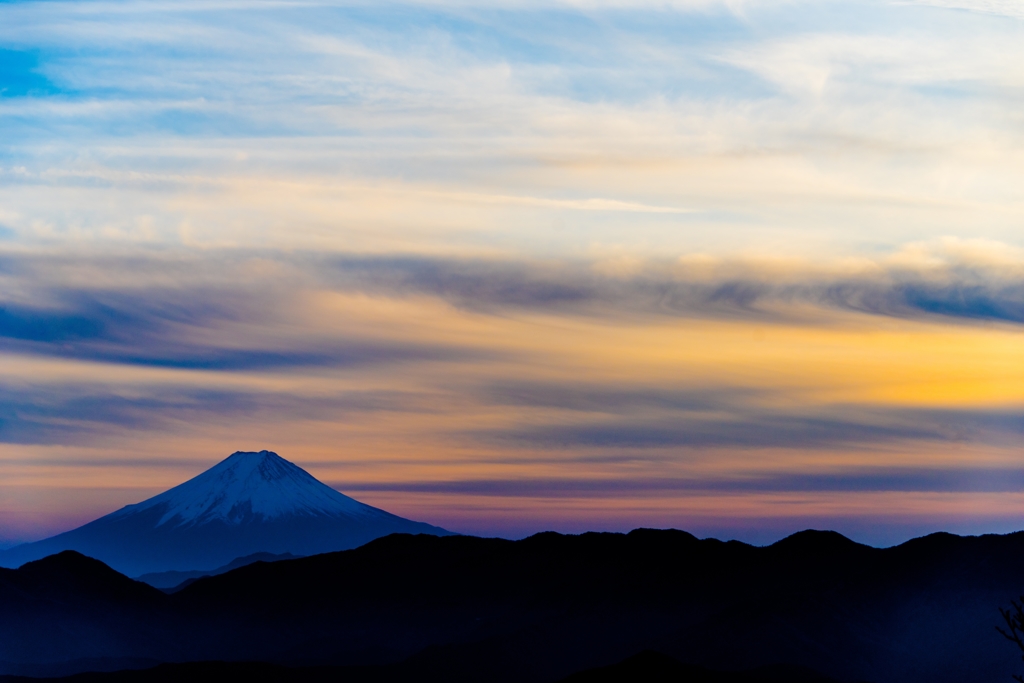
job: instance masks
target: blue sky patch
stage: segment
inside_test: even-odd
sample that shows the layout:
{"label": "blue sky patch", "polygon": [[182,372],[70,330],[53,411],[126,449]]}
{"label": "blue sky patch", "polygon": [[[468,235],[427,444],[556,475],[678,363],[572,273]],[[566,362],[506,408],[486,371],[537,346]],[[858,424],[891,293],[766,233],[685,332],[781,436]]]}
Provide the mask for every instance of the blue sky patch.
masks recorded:
{"label": "blue sky patch", "polygon": [[40,60],[37,53],[33,51],[24,51],[8,50],[0,48],[0,97],[10,97],[51,94],[57,91],[56,86],[39,71]]}

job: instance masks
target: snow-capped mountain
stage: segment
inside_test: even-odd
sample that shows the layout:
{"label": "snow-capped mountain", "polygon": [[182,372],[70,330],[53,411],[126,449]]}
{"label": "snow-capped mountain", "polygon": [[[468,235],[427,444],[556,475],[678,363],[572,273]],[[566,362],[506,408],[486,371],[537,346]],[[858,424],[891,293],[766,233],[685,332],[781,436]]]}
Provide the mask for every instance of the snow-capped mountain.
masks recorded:
{"label": "snow-capped mountain", "polygon": [[291,516],[330,516],[368,518],[389,514],[345,496],[321,482],[301,468],[270,451],[255,452],[237,452],[198,476],[143,502],[128,506],[112,514],[112,518],[134,515],[158,507],[163,513],[157,524],[184,527],[219,521],[231,525],[240,525],[256,519],[270,520]]}
{"label": "snow-capped mountain", "polygon": [[12,567],[65,550],[75,550],[100,560],[129,576],[173,570],[213,569],[241,556],[262,552],[308,555],[352,548],[379,537],[396,532],[448,535],[447,530],[402,518],[357,501],[320,482],[304,470],[270,451],[237,452],[198,476],[145,501],[128,506],[78,528],[53,537],[0,552],[0,566]]}

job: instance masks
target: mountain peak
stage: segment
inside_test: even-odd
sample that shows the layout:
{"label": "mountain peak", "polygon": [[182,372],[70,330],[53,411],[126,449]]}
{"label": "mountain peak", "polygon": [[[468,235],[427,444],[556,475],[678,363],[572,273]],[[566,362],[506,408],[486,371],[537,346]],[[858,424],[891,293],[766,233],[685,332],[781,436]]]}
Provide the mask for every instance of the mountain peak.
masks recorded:
{"label": "mountain peak", "polygon": [[256,475],[269,482],[285,479],[296,470],[305,474],[305,471],[286,460],[273,451],[262,450],[257,452],[237,451],[210,470],[221,468],[233,471],[236,476],[243,476]]}
{"label": "mountain peak", "polygon": [[156,526],[188,526],[219,522],[235,525],[262,519],[266,520],[290,516],[325,517],[371,517],[385,513],[347,497],[321,482],[301,468],[269,450],[255,452],[238,451],[199,475],[159,495],[137,504],[128,506],[115,514],[124,516],[159,507],[164,511]]}

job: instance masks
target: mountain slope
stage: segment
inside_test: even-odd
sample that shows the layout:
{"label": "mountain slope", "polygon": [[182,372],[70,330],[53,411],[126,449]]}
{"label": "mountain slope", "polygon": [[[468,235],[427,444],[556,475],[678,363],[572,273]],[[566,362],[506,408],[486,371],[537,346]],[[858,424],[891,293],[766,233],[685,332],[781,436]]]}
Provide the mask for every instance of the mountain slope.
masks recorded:
{"label": "mountain slope", "polygon": [[825,677],[812,671],[796,667],[767,667],[756,670],[739,672],[710,670],[706,668],[684,664],[666,655],[648,650],[612,665],[575,673],[564,679],[559,683],[839,683],[834,679]]}
{"label": "mountain slope", "polygon": [[[0,569],[0,669],[30,672],[32,667],[12,667],[11,662],[50,664],[54,662],[97,662],[106,658],[121,662],[135,658],[151,661],[166,654],[165,643],[175,641],[180,631],[167,620],[167,597],[157,589],[131,580],[97,561],[72,551],[66,551],[25,565],[16,570]],[[74,671],[75,665],[63,669],[59,667],[49,672]],[[131,657],[123,657],[124,652],[133,653]]]}
{"label": "mountain slope", "polygon": [[[357,667],[288,667],[260,662],[213,662],[162,664],[155,667],[130,670],[85,673],[61,678],[49,678],[45,683],[177,683],[190,680],[244,680],[248,683],[365,683],[453,683],[445,675],[433,676],[415,668],[401,665]],[[746,672],[716,671],[684,664],[658,653],[646,651],[617,664],[574,674],[558,683],[841,683],[806,670],[792,667],[773,667]],[[0,683],[41,683],[38,678],[0,675]]]}
{"label": "mountain slope", "polygon": [[[795,671],[782,665],[806,667],[838,680],[884,683],[1001,683],[1023,670],[1017,650],[995,631],[1000,612],[1024,587],[1024,534],[978,537],[932,536],[889,549],[869,548],[828,533],[804,532],[767,548],[695,538],[682,532],[641,530],[629,534],[539,535],[521,541],[395,534],[346,551],[272,563],[258,563],[197,581],[171,596],[142,585],[137,601],[89,588],[79,600],[75,588],[55,602],[50,597],[76,583],[54,573],[55,586],[25,582],[32,566],[0,572],[0,589],[8,577],[21,589],[0,594],[0,672],[20,672],[45,663],[39,653],[71,656],[170,661],[266,661],[283,665],[383,666],[410,681],[442,680],[448,683],[551,683],[580,670],[611,665],[647,649],[711,670]],[[13,609],[26,600],[53,602],[52,611]],[[59,671],[70,671],[75,664],[64,659]],[[93,645],[94,634],[108,634]]]}
{"label": "mountain slope", "polygon": [[[80,599],[76,588],[52,600],[64,587],[80,585],[62,575],[51,574],[56,585],[27,582],[33,566],[0,571],[0,672],[19,672],[48,661],[69,672],[71,656],[172,661],[266,661],[283,665],[383,666],[410,681],[442,680],[448,683],[551,683],[578,671],[615,664],[646,649],[713,670],[795,671],[782,665],[806,667],[838,680],[885,683],[1001,683],[1023,670],[1017,650],[997,633],[999,610],[1024,589],[1024,533],[979,537],[936,535],[888,549],[869,548],[828,533],[804,532],[767,548],[696,538],[684,532],[641,530],[629,534],[539,535],[521,541],[395,534],[347,551],[273,563],[258,563],[197,581],[171,596],[142,585],[137,600],[88,586],[131,583],[86,581]],[[53,604],[51,611],[24,611],[25,600]],[[18,589],[3,591],[7,579]],[[93,645],[94,634],[108,634]]]}
{"label": "mountain slope", "polygon": [[356,547],[376,538],[396,532],[444,535],[450,533],[435,526],[408,520],[354,500],[325,485],[294,464],[269,451],[238,452],[194,478],[148,500],[128,506],[78,528],[53,537],[0,552],[0,566],[12,567],[65,550],[74,550],[98,559],[130,577],[154,572],[214,569],[242,556],[263,552],[281,554],[310,555]]}
{"label": "mountain slope", "polygon": [[155,572],[138,576],[136,580],[167,592],[174,592],[170,589],[180,589],[184,584],[206,576],[218,575],[257,562],[271,562],[300,558],[290,553],[278,554],[260,552],[243,557],[237,558],[226,565],[210,570],[178,571]]}

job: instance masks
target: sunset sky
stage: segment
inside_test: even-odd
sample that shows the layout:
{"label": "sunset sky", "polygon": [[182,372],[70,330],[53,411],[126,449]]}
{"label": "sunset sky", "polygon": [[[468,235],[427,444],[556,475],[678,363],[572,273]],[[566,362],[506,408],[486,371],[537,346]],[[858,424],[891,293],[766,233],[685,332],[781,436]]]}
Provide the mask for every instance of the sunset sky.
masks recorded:
{"label": "sunset sky", "polygon": [[763,543],[807,527],[835,529],[861,542],[887,546],[930,531],[1005,532],[1024,528],[1024,9],[1017,1],[651,0],[334,2],[274,0],[0,2],[0,547],[65,530],[182,482],[237,450],[271,449],[357,500],[459,532],[516,537],[547,529],[570,532],[655,526]]}

